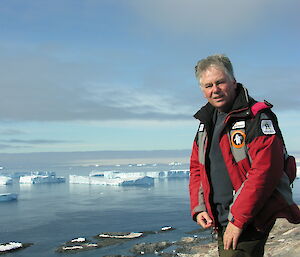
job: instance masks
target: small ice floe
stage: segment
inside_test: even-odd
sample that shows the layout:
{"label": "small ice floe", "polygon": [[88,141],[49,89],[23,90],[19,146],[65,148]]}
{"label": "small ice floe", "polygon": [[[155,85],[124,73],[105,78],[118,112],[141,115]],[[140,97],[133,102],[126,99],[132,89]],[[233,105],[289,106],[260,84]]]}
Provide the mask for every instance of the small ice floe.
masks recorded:
{"label": "small ice floe", "polygon": [[123,235],[122,234],[118,235],[112,234],[100,234],[99,237],[104,238],[109,238],[124,239],[131,239],[140,237],[144,234],[142,233],[131,232],[131,233]]}
{"label": "small ice floe", "polygon": [[13,183],[13,181],[11,177],[5,176],[0,175],[0,185],[9,185]]}
{"label": "small ice floe", "polygon": [[11,242],[4,244],[0,244],[0,252],[5,252],[15,250],[23,247],[22,243],[16,242]]}
{"label": "small ice floe", "polygon": [[18,196],[17,194],[13,193],[3,193],[1,194],[0,195],[0,202],[6,202],[13,201],[17,200]]}
{"label": "small ice floe", "polygon": [[86,238],[78,237],[80,238],[76,238],[70,241],[73,243],[81,243],[86,242]]}

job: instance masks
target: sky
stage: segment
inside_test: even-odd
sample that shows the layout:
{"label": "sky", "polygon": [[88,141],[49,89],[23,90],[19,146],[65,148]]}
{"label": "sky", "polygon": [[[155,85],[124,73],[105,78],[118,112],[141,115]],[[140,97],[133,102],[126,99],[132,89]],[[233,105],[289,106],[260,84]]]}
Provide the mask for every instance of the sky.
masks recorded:
{"label": "sky", "polygon": [[300,19],[299,13],[300,5],[299,0],[254,0],[250,1],[230,0],[226,1],[220,0],[83,0],[0,0],[0,86],[1,90],[0,113],[0,153],[6,154],[47,152],[169,150],[190,149],[198,126],[193,115],[205,102],[194,75],[194,66],[198,60],[217,53],[225,53],[231,60],[234,67],[236,79],[247,87],[251,96],[260,101],[266,99],[274,105],[273,110],[277,115],[289,151],[299,151],[300,137],[298,130],[300,123],[300,83],[298,77],[300,73],[299,29]]}

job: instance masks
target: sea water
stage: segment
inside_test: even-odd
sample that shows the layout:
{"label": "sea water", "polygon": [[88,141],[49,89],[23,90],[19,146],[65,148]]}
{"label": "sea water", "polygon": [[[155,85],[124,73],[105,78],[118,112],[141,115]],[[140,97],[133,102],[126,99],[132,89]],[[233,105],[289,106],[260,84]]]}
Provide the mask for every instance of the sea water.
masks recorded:
{"label": "sea water", "polygon": [[[155,179],[155,186],[145,187],[135,186],[131,187],[76,184],[63,183],[59,184],[36,184],[32,185],[15,183],[10,186],[0,186],[0,193],[19,193],[18,201],[1,203],[0,208],[1,217],[0,224],[0,243],[12,241],[27,243],[33,243],[33,245],[25,249],[12,253],[11,256],[34,257],[47,257],[66,256],[66,253],[62,254],[55,251],[59,246],[66,242],[78,237],[92,238],[96,235],[105,232],[131,232],[156,231],[165,226],[172,226],[176,230],[157,235],[151,235],[116,246],[111,246],[78,253],[77,256],[97,257],[114,254],[133,255],[128,251],[134,244],[142,242],[175,241],[185,236],[192,236],[185,233],[198,229],[198,225],[191,220],[189,210],[188,179],[182,178],[178,179]],[[173,168],[185,169],[189,166],[172,167],[164,165],[135,167],[117,166],[97,168],[97,170],[140,171],[164,171]],[[95,167],[67,167],[63,168],[52,168],[51,171],[55,171],[58,176],[66,176],[70,174],[81,175],[88,175]],[[300,180],[296,180],[294,187],[294,197],[298,204],[300,203]]]}

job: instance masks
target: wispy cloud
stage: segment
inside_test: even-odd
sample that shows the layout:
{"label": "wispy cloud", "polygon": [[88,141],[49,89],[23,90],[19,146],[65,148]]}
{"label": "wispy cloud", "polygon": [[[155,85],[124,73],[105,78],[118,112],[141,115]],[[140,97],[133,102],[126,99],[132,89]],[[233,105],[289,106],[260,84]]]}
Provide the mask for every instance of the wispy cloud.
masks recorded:
{"label": "wispy cloud", "polygon": [[11,135],[23,135],[27,133],[25,132],[17,129],[9,128],[7,129],[0,129],[0,135],[6,135],[4,136]]}
{"label": "wispy cloud", "polygon": [[11,139],[7,140],[0,140],[3,142],[15,144],[34,144],[55,144],[70,143],[70,142],[74,143],[74,141],[58,140],[54,140],[36,139],[31,139],[27,140],[23,139]]}

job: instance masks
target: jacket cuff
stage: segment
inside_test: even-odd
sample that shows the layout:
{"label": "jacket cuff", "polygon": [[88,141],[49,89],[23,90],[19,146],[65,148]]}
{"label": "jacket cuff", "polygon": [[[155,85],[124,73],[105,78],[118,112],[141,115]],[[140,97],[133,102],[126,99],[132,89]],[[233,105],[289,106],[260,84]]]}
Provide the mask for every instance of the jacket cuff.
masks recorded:
{"label": "jacket cuff", "polygon": [[243,229],[245,226],[247,224],[238,220],[233,217],[232,216],[231,220],[228,221],[237,227],[241,229]]}

